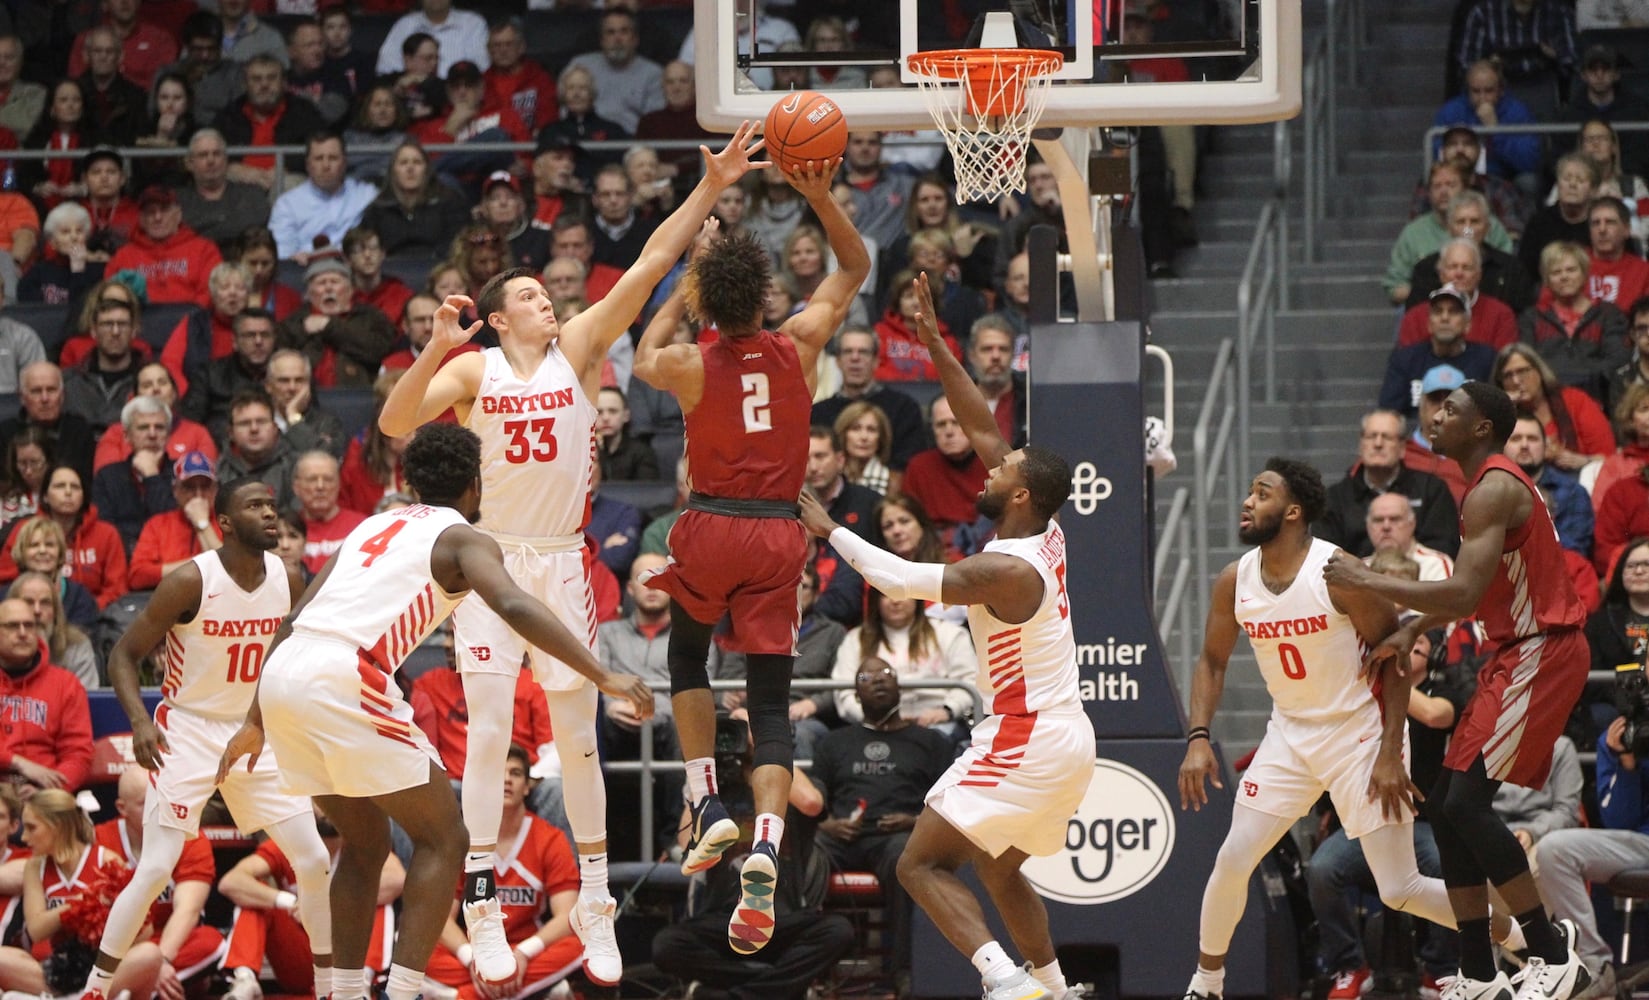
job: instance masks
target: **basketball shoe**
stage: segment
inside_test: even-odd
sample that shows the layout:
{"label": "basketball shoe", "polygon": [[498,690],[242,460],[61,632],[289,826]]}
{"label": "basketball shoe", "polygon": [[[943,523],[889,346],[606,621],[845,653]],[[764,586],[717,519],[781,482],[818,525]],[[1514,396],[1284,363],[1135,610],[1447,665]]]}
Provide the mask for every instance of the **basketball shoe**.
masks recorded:
{"label": "basketball shoe", "polygon": [[1516,1000],[1567,1000],[1590,985],[1591,977],[1575,950],[1577,931],[1572,920],[1565,918],[1552,922],[1565,948],[1566,960],[1558,964],[1549,963],[1539,956],[1530,955],[1526,965],[1511,981],[1516,987]]}
{"label": "basketball shoe", "polygon": [[770,841],[758,842],[744,862],[740,872],[741,898],[728,925],[728,940],[731,950],[742,955],[755,954],[772,939],[775,920],[774,904],[777,876],[776,849]]}
{"label": "basketball shoe", "polygon": [[615,926],[616,902],[610,898],[596,903],[581,897],[570,912],[570,924],[584,946],[583,965],[587,977],[598,986],[611,987],[621,983],[623,968],[622,957],[616,942]]}
{"label": "basketball shoe", "polygon": [[1000,978],[983,977],[983,1000],[1042,1000],[1049,997],[1047,990],[1032,976],[1026,968],[1021,967]]}
{"label": "basketball shoe", "polygon": [[513,950],[505,935],[503,914],[495,896],[480,901],[465,904],[464,909],[468,940],[472,948],[474,968],[478,979],[489,984],[509,983],[517,975],[517,966]]}
{"label": "basketball shoe", "polygon": [[682,860],[681,870],[684,875],[691,875],[714,866],[725,851],[738,840],[738,826],[729,816],[717,794],[705,795],[692,810],[690,838],[688,848]]}

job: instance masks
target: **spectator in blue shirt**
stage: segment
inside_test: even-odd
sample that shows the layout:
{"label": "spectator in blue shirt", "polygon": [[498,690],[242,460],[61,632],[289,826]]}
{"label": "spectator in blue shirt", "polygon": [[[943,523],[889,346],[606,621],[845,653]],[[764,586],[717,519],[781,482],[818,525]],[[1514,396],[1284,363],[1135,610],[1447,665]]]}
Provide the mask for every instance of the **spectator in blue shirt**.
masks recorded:
{"label": "spectator in blue shirt", "polygon": [[1545,433],[1540,421],[1532,416],[1523,416],[1518,419],[1504,450],[1505,456],[1515,462],[1535,483],[1551,491],[1553,520],[1562,546],[1591,559],[1595,516],[1590,496],[1575,476],[1548,462]]}
{"label": "spectator in blue shirt", "polygon": [[1487,380],[1492,372],[1495,355],[1493,348],[1471,342],[1466,339],[1472,317],[1467,295],[1452,284],[1447,284],[1429,294],[1429,339],[1408,347],[1396,347],[1389,356],[1387,372],[1379,397],[1379,406],[1410,418],[1417,416],[1419,401],[1424,394],[1423,383],[1428,372],[1440,365],[1451,365],[1470,379]]}
{"label": "spectator in blue shirt", "polygon": [[[1504,81],[1499,70],[1487,60],[1473,63],[1467,71],[1465,92],[1447,101],[1435,116],[1434,125],[1444,127],[1464,125],[1477,129],[1497,125],[1534,124],[1536,120],[1526,104],[1505,94]],[[1527,193],[1536,195],[1542,166],[1542,147],[1538,134],[1489,134],[1480,132],[1485,152],[1487,173],[1513,180]]]}

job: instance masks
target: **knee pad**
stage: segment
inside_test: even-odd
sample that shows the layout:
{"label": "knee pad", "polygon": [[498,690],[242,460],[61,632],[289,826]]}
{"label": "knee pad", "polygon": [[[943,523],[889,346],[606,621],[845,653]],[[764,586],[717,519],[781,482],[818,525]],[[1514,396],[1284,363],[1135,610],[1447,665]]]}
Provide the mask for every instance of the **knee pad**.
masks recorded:
{"label": "knee pad", "polygon": [[754,745],[753,766],[778,765],[790,769],[794,760],[793,734],[788,714],[790,681],[793,657],[768,654],[753,654],[748,657],[747,706]]}
{"label": "knee pad", "polygon": [[670,608],[671,630],[668,642],[667,658],[672,696],[694,690],[709,690],[709,681],[706,665],[714,626],[699,622],[690,616],[673,601]]}

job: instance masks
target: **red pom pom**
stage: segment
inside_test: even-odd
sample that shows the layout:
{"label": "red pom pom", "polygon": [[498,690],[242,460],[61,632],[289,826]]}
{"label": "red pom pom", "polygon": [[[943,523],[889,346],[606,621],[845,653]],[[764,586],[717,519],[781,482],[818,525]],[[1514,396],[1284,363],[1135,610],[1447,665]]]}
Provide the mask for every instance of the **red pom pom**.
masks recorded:
{"label": "red pom pom", "polygon": [[85,885],[66,896],[67,907],[62,916],[62,927],[84,943],[93,947],[99,946],[112,903],[130,881],[133,872],[119,859],[111,857],[95,867],[84,876]]}

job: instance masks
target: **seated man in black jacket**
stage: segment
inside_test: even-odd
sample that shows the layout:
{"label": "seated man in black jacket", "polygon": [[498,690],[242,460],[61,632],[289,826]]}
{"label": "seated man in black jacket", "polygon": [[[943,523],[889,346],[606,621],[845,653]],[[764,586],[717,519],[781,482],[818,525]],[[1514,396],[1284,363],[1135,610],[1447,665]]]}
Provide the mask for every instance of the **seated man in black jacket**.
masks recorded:
{"label": "seated man in black jacket", "polygon": [[[814,828],[825,801],[803,772],[794,773],[780,854],[773,937],[756,957],[739,957],[728,944],[728,920],[741,898],[739,873],[754,827],[754,804],[748,780],[752,754],[748,726],[740,720],[719,719],[715,743],[719,792],[730,815],[739,825],[741,840],[727,851],[720,863],[701,875],[706,880],[694,915],[659,932],[653,940],[653,962],[661,971],[685,981],[696,981],[735,1000],[803,1000],[814,980],[826,974],[853,946],[853,929],[845,917],[820,911],[828,884],[829,863],[814,844]],[[692,827],[691,816],[684,810],[680,839],[684,848]]]}
{"label": "seated man in black jacket", "polygon": [[276,326],[273,314],[263,308],[249,307],[237,314],[233,320],[234,344],[231,355],[209,361],[201,377],[191,381],[187,392],[179,404],[183,416],[207,427],[221,447],[228,437],[230,419],[229,404],[238,392],[263,386],[276,339]]}
{"label": "seated man in black jacket", "polygon": [[1367,508],[1374,496],[1391,491],[1406,496],[1414,510],[1416,522],[1415,538],[1422,544],[1454,558],[1459,548],[1458,509],[1447,485],[1438,477],[1408,468],[1403,464],[1405,421],[1399,414],[1378,408],[1362,417],[1358,460],[1343,479],[1328,487],[1325,513],[1312,527],[1313,535],[1337,545],[1357,557],[1366,557],[1374,551],[1366,529]]}
{"label": "seated man in black jacket", "polygon": [[156,514],[175,509],[177,505],[172,488],[173,464],[166,451],[171,415],[167,406],[154,396],[138,395],[127,402],[121,412],[121,422],[132,451],[129,457],[105,466],[96,473],[92,488],[92,499],[101,518],[115,526],[128,553],[132,551],[146,521]]}
{"label": "seated man in black jacket", "polygon": [[616,387],[607,386],[600,389],[596,403],[597,452],[603,478],[613,480],[657,480],[661,478],[656,455],[649,444],[632,436],[630,432],[631,415],[625,393]]}

